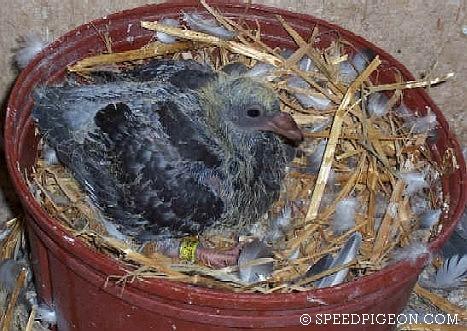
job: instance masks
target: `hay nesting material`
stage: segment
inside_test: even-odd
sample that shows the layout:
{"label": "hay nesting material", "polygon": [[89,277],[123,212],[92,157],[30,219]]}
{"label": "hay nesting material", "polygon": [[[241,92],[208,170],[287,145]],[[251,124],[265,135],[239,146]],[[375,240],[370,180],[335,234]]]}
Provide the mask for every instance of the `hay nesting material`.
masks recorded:
{"label": "hay nesting material", "polygon": [[10,331],[11,330],[29,330],[42,331],[47,330],[36,317],[32,307],[36,296],[32,281],[29,276],[31,273],[31,268],[28,262],[28,257],[25,239],[25,230],[23,226],[23,221],[19,218],[15,218],[0,224],[0,326],[0,330]]}
{"label": "hay nesting material", "polygon": [[[342,270],[348,270],[347,281],[379,270],[389,263],[394,250],[418,240],[424,244],[441,229],[442,224],[438,223],[428,229],[421,229],[418,208],[442,209],[444,218],[449,203],[438,189],[442,176],[455,166],[455,158],[446,156],[446,164],[438,165],[431,160],[428,151],[427,138],[432,134],[430,118],[404,111],[404,90],[434,85],[451,78],[452,74],[433,80],[404,82],[398,72],[394,72],[394,83],[382,84],[369,78],[376,76],[382,62],[377,56],[359,70],[354,67],[354,77],[350,82],[343,78],[340,69],[343,63],[353,65],[348,41],[335,39],[328,48],[316,48],[320,33],[316,26],[307,41],[281,17],[276,17],[298,47],[287,57],[281,49],[273,49],[262,41],[259,26],[251,27],[242,20],[235,22],[201,1],[206,10],[227,30],[235,32],[235,39],[228,40],[201,32],[155,22],[141,22],[142,27],[176,37],[180,41],[170,44],[151,42],[145,47],[120,53],[101,54],[84,59],[68,67],[69,72],[87,77],[87,73],[111,68],[118,70],[149,58],[192,59],[210,64],[217,70],[230,62],[241,62],[252,70],[257,63],[273,66],[264,76],[256,77],[275,90],[281,102],[281,110],[290,113],[303,128],[305,140],[284,181],[283,194],[271,209],[269,219],[259,220],[252,236],[265,236],[272,219],[288,206],[294,209],[292,220],[272,246],[274,254],[273,259],[256,263],[274,263],[274,270],[270,277],[253,284],[247,284],[238,277],[236,267],[215,270],[195,264],[182,264],[159,254],[150,243],[143,247],[111,237],[70,174],[61,166],[51,165],[39,160],[33,173],[28,177],[30,189],[46,210],[63,224],[70,232],[96,249],[105,252],[128,266],[127,275],[115,275],[120,284],[140,278],[165,278],[198,285],[240,292],[287,292],[308,290],[316,286],[316,281]],[[328,254],[336,255],[355,232],[360,232],[363,238],[356,256],[350,261],[312,275],[304,276],[312,265]],[[348,198],[354,199],[359,206],[349,227],[342,231],[333,230],[332,221],[339,203]],[[428,186],[417,189],[414,195],[407,194],[408,183],[403,175],[410,172],[420,174]],[[200,240],[215,247],[228,247],[232,238],[206,233],[200,236]],[[368,110],[370,96],[383,91],[387,102],[376,112]],[[324,110],[304,105],[304,100],[326,100]],[[300,87],[289,84],[292,78]],[[415,126],[429,129],[414,130]]]}

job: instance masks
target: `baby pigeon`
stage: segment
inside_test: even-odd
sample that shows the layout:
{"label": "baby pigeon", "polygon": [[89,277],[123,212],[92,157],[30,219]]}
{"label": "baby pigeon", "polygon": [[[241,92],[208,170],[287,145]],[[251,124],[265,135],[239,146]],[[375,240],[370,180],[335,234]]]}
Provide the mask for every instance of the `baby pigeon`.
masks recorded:
{"label": "baby pigeon", "polygon": [[45,141],[56,151],[59,160],[69,169],[104,217],[115,225],[119,232],[140,242],[151,240],[197,234],[208,228],[239,228],[258,219],[278,197],[287,164],[294,156],[294,145],[303,139],[302,132],[289,114],[280,112],[278,99],[273,91],[261,83],[239,74],[212,71],[211,67],[192,61],[155,60],[119,73],[94,74],[93,83],[81,84],[73,81],[57,86],[44,86],[36,89],[33,116]]}

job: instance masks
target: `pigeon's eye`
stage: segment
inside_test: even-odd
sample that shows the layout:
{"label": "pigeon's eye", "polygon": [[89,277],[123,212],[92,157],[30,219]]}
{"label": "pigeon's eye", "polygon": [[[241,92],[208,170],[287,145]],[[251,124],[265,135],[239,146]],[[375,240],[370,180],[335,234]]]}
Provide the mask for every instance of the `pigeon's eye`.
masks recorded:
{"label": "pigeon's eye", "polygon": [[254,118],[260,116],[261,112],[259,108],[257,107],[249,107],[247,110],[247,116],[250,117]]}

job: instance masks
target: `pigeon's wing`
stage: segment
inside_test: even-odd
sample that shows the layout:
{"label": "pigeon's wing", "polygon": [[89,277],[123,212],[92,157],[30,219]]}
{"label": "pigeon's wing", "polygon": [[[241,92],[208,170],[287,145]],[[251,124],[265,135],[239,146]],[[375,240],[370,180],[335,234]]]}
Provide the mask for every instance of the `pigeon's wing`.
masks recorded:
{"label": "pigeon's wing", "polygon": [[125,200],[131,203],[135,212],[141,214],[149,222],[146,228],[146,234],[155,232],[147,230],[153,227],[168,229],[173,233],[196,233],[220,217],[223,212],[223,204],[219,196],[220,175],[217,170],[222,162],[214,148],[216,144],[204,133],[202,119],[190,117],[188,111],[183,109],[188,106],[192,109],[196,104],[182,104],[167,100],[146,105],[142,109],[131,103],[110,104],[97,113],[95,119],[96,125],[105,135],[115,155],[115,162],[122,168],[120,182],[126,183]]}
{"label": "pigeon's wing", "polygon": [[124,69],[120,72],[108,71],[101,71],[93,72],[91,77],[95,82],[100,84],[120,81],[143,82],[153,81],[164,82],[169,82],[179,87],[187,87],[192,89],[196,89],[202,86],[209,81],[217,77],[217,75],[209,66],[201,64],[193,60],[166,60],[153,60],[131,68]]}
{"label": "pigeon's wing", "polygon": [[75,178],[100,210],[105,212],[105,216],[132,224],[131,228],[125,229],[127,234],[137,233],[146,222],[142,217],[126,207],[123,201],[125,186],[117,175],[120,171],[119,165],[115,160],[114,152],[111,148],[111,143],[96,128],[94,119],[98,111],[110,103],[129,100],[137,93],[144,94],[144,88],[128,85],[124,86],[116,83],[98,85],[66,86],[47,86],[36,89],[34,97],[35,103],[32,114],[44,139],[57,153],[59,159],[73,174]]}
{"label": "pigeon's wing", "polygon": [[33,114],[44,137],[52,147],[56,149],[60,160],[71,169],[77,179],[93,200],[103,211],[121,225],[123,231],[132,235],[143,236],[159,233],[165,229],[172,233],[196,233],[206,225],[219,218],[223,211],[223,203],[219,196],[222,180],[217,170],[221,157],[216,148],[216,143],[210,140],[209,129],[204,121],[196,94],[183,91],[170,83],[146,82],[114,82],[84,86],[48,88],[39,92]]}

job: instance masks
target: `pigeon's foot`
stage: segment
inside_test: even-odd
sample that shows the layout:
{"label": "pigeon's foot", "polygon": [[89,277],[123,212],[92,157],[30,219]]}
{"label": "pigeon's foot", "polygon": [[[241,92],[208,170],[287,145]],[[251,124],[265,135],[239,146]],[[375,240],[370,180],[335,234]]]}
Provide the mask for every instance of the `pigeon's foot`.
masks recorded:
{"label": "pigeon's foot", "polygon": [[238,245],[228,250],[222,250],[214,249],[203,247],[198,247],[196,254],[196,259],[203,264],[215,268],[221,268],[229,266],[236,265],[238,260],[239,255],[241,250],[241,245]]}

